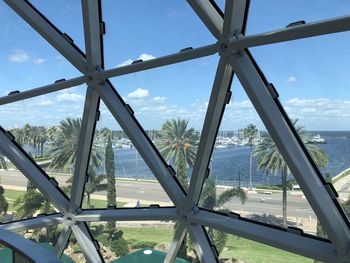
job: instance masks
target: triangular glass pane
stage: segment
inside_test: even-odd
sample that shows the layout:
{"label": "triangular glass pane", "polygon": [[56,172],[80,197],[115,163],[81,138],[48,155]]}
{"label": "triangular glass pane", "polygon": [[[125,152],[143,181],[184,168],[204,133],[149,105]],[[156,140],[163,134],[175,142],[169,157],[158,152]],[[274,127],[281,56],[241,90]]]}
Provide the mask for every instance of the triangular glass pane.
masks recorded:
{"label": "triangular glass pane", "polygon": [[273,263],[285,262],[292,263],[311,263],[315,260],[281,250],[264,244],[259,243],[243,238],[220,231],[216,229],[206,228],[208,235],[210,238],[212,243],[216,248],[219,254],[220,259],[232,260],[232,262],[238,261],[239,262],[250,262]]}
{"label": "triangular glass pane", "polygon": [[[1,59],[0,62],[0,67],[2,71],[2,76],[0,80],[0,96],[5,96],[14,91],[22,91],[50,84],[59,79],[76,77],[79,73],[72,65],[32,28],[16,13],[8,6],[4,2],[0,2],[0,23],[1,21],[0,33],[3,37],[0,52]],[[61,21],[66,19],[60,19]]]}
{"label": "triangular glass pane", "polygon": [[[30,0],[31,4],[33,5],[63,33],[66,33],[73,40],[75,45],[77,45],[85,54],[85,49],[84,32],[83,23],[81,1],[52,1],[48,4],[39,0]],[[64,19],[61,18],[64,17]]]}
{"label": "triangular glass pane", "polygon": [[[204,185],[201,195],[200,206],[211,210],[224,211],[231,211],[239,214],[244,217],[265,223],[282,227],[290,226],[300,228],[305,232],[313,235],[317,235],[317,218],[296,181],[286,166],[273,141],[238,81],[235,79],[232,86],[233,96],[230,103],[226,108],[218,134],[210,166],[211,173]],[[283,174],[286,174],[286,184],[283,183]],[[299,130],[301,123],[297,122],[295,126]],[[323,153],[320,148],[318,153]],[[285,192],[283,185],[287,187]],[[285,206],[283,200],[287,200]]]}
{"label": "triangular glass pane", "polygon": [[[108,262],[146,262],[163,262],[170,246],[174,233],[174,222],[152,221],[150,222],[145,221],[141,222],[118,222],[109,226],[107,225],[111,222],[101,222],[89,226],[93,236],[99,243],[101,252],[104,259]],[[177,263],[187,263],[178,258]]]}
{"label": "triangular glass pane", "polygon": [[[348,156],[350,149],[350,133],[349,129],[350,99],[347,87],[347,73],[344,67],[350,58],[350,54],[344,42],[350,36],[349,32],[335,34],[268,46],[253,48],[252,53],[269,81],[273,83],[280,96],[280,101],[291,119],[298,119],[300,124],[304,126],[310,136],[303,141],[312,156],[315,147],[322,149],[326,155],[323,161],[314,161],[326,181],[332,183],[339,196],[338,201],[345,210],[350,193],[349,184],[350,178],[349,174],[350,160]],[[326,51],[329,46],[338,46],[330,56]],[[338,65],[330,68],[329,65]],[[287,54],[293,54],[292,58]]]}
{"label": "triangular glass pane", "polygon": [[[213,84],[218,61],[218,56],[215,55],[203,58],[136,73],[136,74],[121,76],[111,80],[115,85],[116,89],[123,98],[132,108],[136,117],[164,158],[177,172],[179,180],[185,185],[189,179],[196,155],[197,146],[199,139],[199,135],[205,119],[206,110]],[[185,155],[187,160],[186,167],[181,166],[181,162],[183,154],[183,149],[190,149],[185,151]],[[202,76],[197,79],[192,76]],[[182,142],[180,145],[178,141]]]}
{"label": "triangular glass pane", "polygon": [[[108,205],[120,207],[131,207],[148,206],[151,204],[158,204],[161,206],[169,206],[173,205],[171,201],[128,137],[118,124],[103,102],[101,100],[100,109],[100,120],[97,122],[92,153],[95,158],[90,158],[89,169],[89,180],[85,186],[85,191],[83,208],[106,208]],[[109,186],[115,184],[114,188]],[[107,200],[110,195],[110,201]]]}
{"label": "triangular glass pane", "polygon": [[[17,143],[48,175],[55,178],[59,185],[65,188],[68,180],[74,171],[76,146],[80,130],[80,125],[85,97],[85,87],[80,86],[44,95],[0,106],[0,114],[1,118],[0,125],[10,132],[14,136]],[[24,177],[13,165],[9,160],[5,159],[8,170],[3,171],[3,184],[25,187],[25,181],[13,181],[15,176]],[[71,143],[75,140],[75,144]]]}
{"label": "triangular glass pane", "polygon": [[[52,203],[48,201],[44,195],[20,172],[16,168],[13,164],[8,162],[8,170],[1,169],[0,172],[1,181],[0,190],[0,214],[1,212],[0,221],[2,223],[7,223],[23,219],[35,217],[41,214],[51,214],[59,212]],[[6,156],[4,159],[7,160]]]}
{"label": "triangular glass pane", "polygon": [[107,68],[131,64],[132,61],[139,60],[148,60],[157,57],[179,52],[182,48],[192,47],[194,48],[215,43],[217,40],[213,37],[199,18],[192,9],[186,2],[180,1],[171,2],[165,1],[144,2],[134,1],[120,1],[106,0],[102,2],[103,18],[106,24],[107,31],[104,40],[105,52],[106,56],[105,61]]}
{"label": "triangular glass pane", "polygon": [[[335,2],[330,0],[322,1],[313,0],[305,2],[303,1],[289,1],[287,2],[270,0],[264,1],[252,0],[250,4],[249,14],[247,28],[247,33],[252,34],[260,33],[284,28],[291,23],[299,21],[312,22],[341,16],[348,15],[350,11],[350,7],[346,2],[340,1]],[[271,19],[272,16],[275,19]]]}

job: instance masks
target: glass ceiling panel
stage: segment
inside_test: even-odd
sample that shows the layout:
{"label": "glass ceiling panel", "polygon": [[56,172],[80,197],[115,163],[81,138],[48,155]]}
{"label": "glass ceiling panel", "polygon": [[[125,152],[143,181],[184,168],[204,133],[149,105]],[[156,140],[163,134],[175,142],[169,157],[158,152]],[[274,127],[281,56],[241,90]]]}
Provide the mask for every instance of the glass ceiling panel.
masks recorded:
{"label": "glass ceiling panel", "polygon": [[81,1],[77,0],[62,0],[58,1],[52,0],[46,1],[34,0],[30,0],[30,3],[33,5],[63,33],[66,33],[73,40],[75,45],[77,45],[85,54],[85,48],[84,33],[82,13]]}
{"label": "glass ceiling panel", "polygon": [[0,177],[1,181],[0,190],[0,214],[0,223],[7,223],[22,219],[31,218],[35,217],[40,214],[52,214],[57,212],[57,210],[34,185],[27,180],[27,178],[23,175],[11,164],[11,168],[8,170],[0,170]]}
{"label": "glass ceiling panel", "polygon": [[[119,208],[126,207],[139,207],[148,206],[151,204],[158,204],[161,206],[172,206],[173,204],[147,165],[126,134],[120,127],[115,119],[101,100],[100,109],[100,118],[97,125],[94,137],[94,143],[92,152],[95,156],[99,156],[100,162],[92,162],[98,158],[90,159],[89,166],[89,180],[85,186],[85,196],[83,208],[105,208],[109,205]],[[113,183],[115,184],[115,198],[111,197],[108,201],[107,188],[110,192],[109,186]],[[158,132],[153,130],[147,132],[151,138],[154,138]],[[107,174],[107,166],[114,165],[114,175],[110,177],[113,168],[109,168],[111,172]],[[108,143],[110,138],[110,146]],[[115,177],[113,182],[113,176]]]}
{"label": "glass ceiling panel", "polygon": [[24,20],[2,1],[0,4],[0,20],[1,24],[0,31],[1,36],[0,65],[2,72],[0,82],[0,96],[4,96],[13,91],[22,91],[54,83],[54,81],[64,78],[68,79],[79,75],[78,71],[43,38],[38,35]]}
{"label": "glass ceiling panel", "polygon": [[[233,92],[231,101],[226,107],[216,141],[210,164],[210,176],[206,180],[202,190],[199,206],[210,210],[221,211],[232,211],[244,217],[265,223],[282,227],[292,226],[302,229],[306,233],[317,235],[317,218],[290,171],[284,166],[285,162],[277,150],[275,145],[238,80],[234,78],[231,90]],[[283,180],[283,174],[287,175],[285,184]],[[302,123],[297,122],[296,128]],[[287,187],[284,192],[284,185]]]}
{"label": "glass ceiling panel", "polygon": [[[305,146],[311,154],[313,147],[320,147],[326,154],[326,159],[322,162],[315,162],[326,181],[331,182],[340,197],[339,202],[345,204],[349,198],[350,192],[348,185],[350,180],[349,173],[350,161],[348,157],[350,150],[350,118],[350,96],[348,90],[347,66],[350,58],[350,51],[345,42],[350,35],[348,32],[331,35],[262,47],[253,48],[251,51],[268,80],[274,84],[280,96],[280,100],[291,119],[299,119],[299,123],[310,133]],[[335,47],[331,54],[327,51],[331,46]]]}
{"label": "glass ceiling panel", "polygon": [[254,34],[284,28],[290,23],[303,20],[307,23],[325,19],[334,18],[334,17],[348,15],[350,12],[350,6],[347,1],[341,1],[325,0],[321,1],[315,0],[304,1],[302,0],[288,1],[266,0],[268,1],[251,0],[250,5],[247,27],[247,34]]}
{"label": "glass ceiling panel", "polygon": [[[80,131],[80,122],[82,115],[85,97],[86,88],[82,86],[64,90],[0,106],[0,125],[5,129],[10,131],[14,136],[16,141],[47,174],[54,177],[60,186],[68,190],[70,183],[66,182],[73,173],[75,164],[75,157],[78,138]],[[11,162],[5,158],[8,170],[3,173],[10,177],[13,175],[23,176],[21,172],[17,170]],[[9,185],[22,185],[22,180],[10,181]]]}
{"label": "glass ceiling panel", "polygon": [[[186,142],[191,146],[189,151],[185,151],[187,157],[187,176],[191,175],[191,170],[196,154],[199,135],[203,125],[207,106],[213,83],[218,60],[218,56],[215,55],[203,58],[145,71],[130,75],[126,75],[111,79],[117,90],[124,99],[132,108],[138,121],[148,133],[158,150],[160,151],[167,162],[172,165],[175,171],[179,171],[180,166],[178,162],[181,158],[176,155],[183,149],[187,149]],[[177,140],[182,140],[182,144],[178,147],[170,148],[169,145],[175,145]],[[181,130],[180,124],[188,122],[186,127],[187,133]],[[199,79],[192,76],[201,76]],[[169,126],[163,126],[168,122]],[[185,141],[181,138],[185,136]]]}
{"label": "glass ceiling panel", "polygon": [[216,41],[201,21],[195,14],[189,5],[184,1],[122,1],[104,0],[102,3],[103,15],[103,19],[106,25],[106,34],[104,38],[105,56],[106,54],[105,63],[107,68],[130,64],[133,61],[141,59],[146,60],[178,52],[183,48],[192,47],[193,48],[215,43]]}

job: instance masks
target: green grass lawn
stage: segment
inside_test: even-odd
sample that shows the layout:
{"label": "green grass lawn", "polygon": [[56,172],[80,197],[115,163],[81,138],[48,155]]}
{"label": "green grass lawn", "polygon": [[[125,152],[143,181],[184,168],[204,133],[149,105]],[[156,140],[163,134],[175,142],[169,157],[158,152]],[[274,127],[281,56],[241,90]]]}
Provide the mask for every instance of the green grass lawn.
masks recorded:
{"label": "green grass lawn", "polygon": [[127,240],[146,241],[150,241],[156,242],[159,244],[164,243],[168,243],[170,244],[172,240],[174,229],[173,231],[173,227],[118,227],[118,229],[122,230],[124,234],[123,233],[123,237]]}
{"label": "green grass lawn", "polygon": [[[228,241],[224,250],[220,256],[224,258],[234,258],[249,263],[278,263],[282,262],[287,263],[300,263],[313,262],[313,260],[277,249],[269,246],[258,243],[242,238],[238,238],[232,235],[229,235]],[[140,228],[132,227],[123,227],[119,228],[123,231],[124,235],[123,235],[127,240],[142,241],[149,241],[151,236],[151,240],[157,242],[158,244],[163,243],[171,243],[173,236],[173,227],[162,228],[150,227],[144,227]]]}
{"label": "green grass lawn", "polygon": [[[90,203],[93,208],[106,208],[107,206],[107,200],[102,200],[92,199],[91,198]],[[121,202],[117,201],[117,207],[122,207],[126,204],[125,202]],[[86,202],[86,198],[83,203],[83,208],[88,208]]]}
{"label": "green grass lawn", "polygon": [[248,263],[267,263],[276,262],[293,263],[314,262],[313,260],[294,254],[290,253],[262,244],[242,238],[237,237],[230,234],[225,248],[221,255],[223,257],[233,258],[242,260]]}
{"label": "green grass lawn", "polygon": [[24,191],[20,191],[16,190],[5,189],[5,191],[4,195],[9,205],[8,211],[15,211],[15,208],[13,206],[14,201],[19,197],[23,195],[25,193]]}

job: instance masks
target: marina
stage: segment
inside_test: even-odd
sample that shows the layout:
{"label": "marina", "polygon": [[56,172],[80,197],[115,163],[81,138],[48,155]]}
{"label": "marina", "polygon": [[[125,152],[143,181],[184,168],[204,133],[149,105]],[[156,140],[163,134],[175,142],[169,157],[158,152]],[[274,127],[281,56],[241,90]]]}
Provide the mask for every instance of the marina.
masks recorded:
{"label": "marina", "polygon": [[[250,147],[247,142],[243,140],[238,143],[232,143],[232,139],[223,137],[218,137],[220,143],[216,143],[209,166],[211,170],[211,176],[214,176],[218,184],[232,186],[247,185],[249,178],[249,161]],[[347,131],[343,132],[331,131],[319,131],[310,133],[313,137],[319,135],[327,141],[327,143],[322,143],[318,146],[323,149],[328,156],[329,160],[328,166],[321,170],[322,174],[330,173],[332,177],[335,176],[350,166],[350,141],[347,137],[350,133]],[[116,177],[142,179],[155,179],[152,173],[136,150],[131,145],[131,148],[124,148],[118,147],[114,148],[115,153]],[[281,175],[268,174],[258,171],[257,166],[257,160],[253,156],[252,169],[253,172],[252,176],[253,186],[272,184],[281,184]],[[103,173],[103,166],[98,172]],[[191,169],[188,169],[189,177],[191,174]],[[290,175],[288,179],[293,179]]]}

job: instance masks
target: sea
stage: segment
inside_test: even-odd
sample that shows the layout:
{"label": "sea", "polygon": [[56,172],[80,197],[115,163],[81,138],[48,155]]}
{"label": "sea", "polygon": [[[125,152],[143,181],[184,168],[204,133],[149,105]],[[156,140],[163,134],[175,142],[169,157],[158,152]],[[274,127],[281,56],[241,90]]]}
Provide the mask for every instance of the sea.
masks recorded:
{"label": "sea", "polygon": [[[210,164],[211,176],[213,176],[219,185],[236,186],[247,186],[249,181],[249,164],[250,146],[232,146],[226,148],[214,149]],[[329,173],[333,177],[350,167],[350,131],[312,131],[308,132],[313,136],[318,134],[323,138],[327,140],[327,144],[318,144],[319,147],[324,150],[329,159],[328,167],[320,170],[322,174]],[[114,148],[115,155],[116,177],[125,178],[157,180],[153,174],[135,149],[124,149]],[[252,168],[252,180],[253,186],[264,185],[272,185],[281,184],[281,178],[280,174],[268,174],[258,171],[257,166],[257,159],[253,157]],[[191,175],[191,167],[188,170],[189,178]],[[290,174],[289,179],[294,178]]]}

